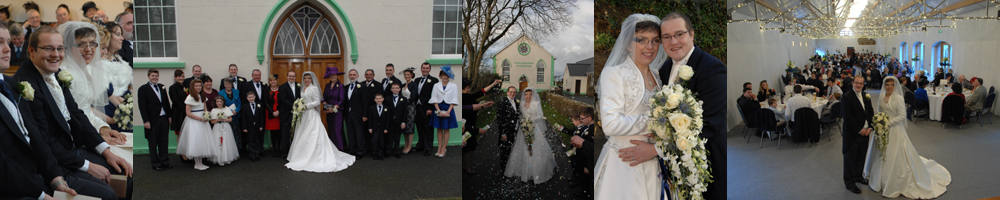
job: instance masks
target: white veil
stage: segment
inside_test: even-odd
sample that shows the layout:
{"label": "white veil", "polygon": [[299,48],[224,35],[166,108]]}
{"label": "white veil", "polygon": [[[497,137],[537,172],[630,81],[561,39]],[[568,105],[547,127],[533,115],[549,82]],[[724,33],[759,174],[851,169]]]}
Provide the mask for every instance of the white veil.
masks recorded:
{"label": "white veil", "polygon": [[[526,116],[530,119],[535,120],[541,119],[544,115],[541,108],[540,104],[540,100],[539,96],[538,91],[530,87],[526,87],[522,93],[521,98],[522,103],[519,108],[522,112],[522,116]],[[528,91],[532,91],[532,97],[529,104],[527,100],[523,94]]]}
{"label": "white veil", "polygon": [[63,24],[58,27],[58,31],[63,37],[64,44],[66,47],[66,56],[59,68],[68,71],[73,77],[71,84],[71,92],[78,104],[88,104],[100,111],[104,111],[103,106],[108,104],[107,92],[108,82],[105,77],[105,70],[101,67],[97,66],[102,58],[100,48],[98,47],[94,49],[94,54],[89,67],[79,52],[75,35],[75,31],[82,28],[91,29],[95,32],[95,42],[99,44],[101,39],[100,33],[94,24],[86,22],[76,21],[71,21]]}
{"label": "white veil", "polygon": [[[890,105],[884,105],[887,106],[893,106],[896,104],[905,104],[904,97],[904,91],[901,89],[905,86],[901,86],[899,81],[896,77],[892,76],[887,76],[882,80],[883,86],[880,90],[879,99],[876,104],[875,110],[880,112],[884,112],[882,107],[884,103],[884,98],[889,98]],[[886,96],[887,91],[884,85],[884,83],[889,80],[891,80],[895,86],[891,96],[887,97]],[[900,123],[904,126],[906,126],[906,123]],[[890,118],[895,116],[889,116]]]}
{"label": "white veil", "polygon": [[[310,75],[312,80],[310,84],[310,87],[315,87],[317,90],[317,92],[319,91],[318,88],[320,87],[318,84],[317,80],[318,78],[315,73],[310,71],[306,71],[301,75],[301,79],[299,80],[304,80],[304,78],[306,75]],[[302,92],[304,95],[306,90],[309,90],[309,88],[302,88],[302,91],[299,92]],[[322,101],[323,95],[319,94],[321,95],[318,95],[319,99],[319,101]]]}
{"label": "white veil", "polygon": [[[657,16],[646,14],[632,14],[622,23],[622,27],[619,35],[604,67],[607,68],[623,64],[632,60],[632,46],[635,42],[635,31],[637,22],[650,21],[660,25],[661,21]],[[661,45],[654,60],[649,64],[650,70],[658,70],[668,58]]]}

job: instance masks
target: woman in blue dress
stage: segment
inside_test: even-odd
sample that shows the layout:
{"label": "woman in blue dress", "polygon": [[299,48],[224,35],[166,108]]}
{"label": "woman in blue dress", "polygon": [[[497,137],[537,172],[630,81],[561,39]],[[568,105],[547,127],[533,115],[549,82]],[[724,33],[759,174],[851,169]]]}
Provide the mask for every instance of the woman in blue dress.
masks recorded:
{"label": "woman in blue dress", "polygon": [[454,77],[450,66],[442,66],[439,75],[441,81],[434,85],[431,98],[428,103],[435,105],[435,117],[432,117],[429,125],[437,129],[438,150],[435,156],[441,158],[445,157],[447,143],[449,138],[449,133],[450,129],[459,127],[455,115],[454,109],[458,104],[458,93],[459,89],[455,83],[451,83],[450,79]]}

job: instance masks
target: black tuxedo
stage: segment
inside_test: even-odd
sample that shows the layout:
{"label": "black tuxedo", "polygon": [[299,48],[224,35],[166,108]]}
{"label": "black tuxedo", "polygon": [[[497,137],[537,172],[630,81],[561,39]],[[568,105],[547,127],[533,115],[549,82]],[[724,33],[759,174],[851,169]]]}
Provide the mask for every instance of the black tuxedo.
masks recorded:
{"label": "black tuxedo", "polygon": [[[433,129],[428,123],[433,115],[427,115],[426,112],[430,110],[434,110],[434,106],[428,103],[432,94],[434,85],[440,81],[436,78],[429,75],[425,77],[418,77],[408,86],[411,92],[411,98],[415,106],[415,113],[416,111],[415,121],[418,134],[418,140],[416,145],[417,151],[433,149],[432,145],[435,139]],[[424,155],[428,154],[426,151]]]}
{"label": "black tuxedo", "polygon": [[148,141],[148,146],[150,154],[150,159],[153,167],[164,167],[169,165],[168,152],[169,118],[172,112],[167,93],[162,84],[156,84],[155,88],[149,84],[143,84],[138,91],[138,102],[140,113],[144,123],[150,123],[150,128],[145,128],[145,137]]}
{"label": "black tuxedo", "polygon": [[401,150],[399,144],[401,134],[403,130],[398,126],[406,122],[407,114],[407,108],[409,104],[408,99],[400,95],[394,98],[390,91],[390,95],[384,95],[384,97],[388,97],[383,101],[383,104],[390,107],[392,117],[387,126],[389,132],[386,137],[386,143],[387,147],[385,149],[386,154],[400,154]]}
{"label": "black tuxedo", "polygon": [[240,122],[241,124],[237,131],[242,133],[245,130],[248,136],[245,141],[248,145],[248,149],[251,159],[256,159],[263,150],[263,129],[265,125],[265,118],[268,112],[265,106],[255,101],[255,106],[250,104],[249,102],[246,104],[242,104],[240,115],[242,115]]}
{"label": "black tuxedo", "polygon": [[349,152],[358,155],[364,155],[367,141],[365,140],[367,133],[367,129],[364,128],[362,117],[367,117],[368,104],[366,104],[365,97],[363,90],[365,88],[362,83],[356,82],[352,82],[347,84],[344,89],[346,101],[345,109],[347,118],[346,119],[346,134],[348,141]]}
{"label": "black tuxedo", "polygon": [[[33,122],[31,112],[21,112],[24,126],[28,130],[22,130],[16,123],[16,119],[9,114],[9,108],[0,103],[0,127],[0,172],[0,176],[4,181],[0,182],[0,198],[25,197],[37,198],[41,191],[51,193],[49,184],[54,177],[64,175],[64,170],[59,166],[47,143],[47,137],[39,132]],[[19,109],[30,111],[30,107],[24,99],[20,103],[12,102],[19,105]],[[5,82],[16,84],[15,79],[5,75]],[[27,131],[30,142],[23,135]],[[19,100],[18,95],[12,95],[15,100]],[[14,87],[8,87],[12,92]]]}
{"label": "black tuxedo", "polygon": [[859,134],[867,122],[868,127],[872,127],[873,123],[874,110],[870,98],[865,97],[863,92],[862,99],[858,99],[857,94],[852,88],[845,93],[841,100],[844,119],[842,133],[844,139],[842,151],[844,155],[844,180],[846,185],[853,185],[854,182],[859,182],[864,180],[862,173],[866,151],[869,141],[869,136],[863,136]]}
{"label": "black tuxedo", "polygon": [[380,81],[381,91],[383,95],[390,95],[390,97],[392,93],[391,90],[392,83],[399,83],[401,90],[404,86],[405,87],[401,81],[397,78],[395,76],[391,76],[393,77],[384,78]]}
{"label": "black tuxedo", "polygon": [[368,130],[371,135],[373,147],[373,156],[377,158],[383,156],[385,135],[387,134],[383,132],[393,128],[390,123],[393,117],[393,112],[388,105],[383,104],[381,113],[379,110],[378,105],[371,105],[368,110],[368,119],[367,123],[369,127]]}
{"label": "black tuxedo", "polygon": [[19,51],[15,51],[15,47],[12,42],[8,45],[11,49],[10,56],[10,65],[20,65],[26,60],[28,60],[28,53],[27,51],[28,43],[29,42],[25,41]]}
{"label": "black tuxedo", "polygon": [[294,83],[294,85],[290,85],[289,83],[283,83],[279,88],[279,92],[278,96],[279,106],[278,108],[281,127],[281,151],[283,156],[287,156],[290,146],[291,138],[289,137],[291,133],[291,121],[293,116],[292,111],[294,102],[301,97],[301,83]]}
{"label": "black tuxedo", "polygon": [[[586,194],[593,194],[593,187],[586,187],[593,185],[594,169],[594,125],[582,125],[578,127],[567,127],[562,131],[566,134],[573,136],[580,136],[584,141],[581,148],[578,148],[575,155],[571,156],[571,162],[574,169],[574,179],[579,179],[583,180],[584,186],[583,188]],[[584,169],[590,172],[590,174],[584,173]]]}
{"label": "black tuxedo", "polygon": [[261,81],[260,83],[260,91],[257,91],[253,81],[251,80],[237,86],[237,88],[240,92],[241,106],[250,103],[246,100],[247,92],[249,91],[253,91],[256,93],[256,97],[255,102],[259,103],[263,103],[264,96],[265,95],[261,93],[265,93],[270,90],[270,86],[265,82]]}
{"label": "black tuxedo", "polygon": [[190,84],[192,80],[197,79],[199,80],[203,77],[195,77],[191,76],[193,77],[189,77],[184,80],[183,84],[184,88],[190,88]]}
{"label": "black tuxedo", "polygon": [[134,51],[131,44],[135,44],[133,42],[128,40],[124,40],[121,48],[117,53],[121,56],[123,60],[129,63],[130,67],[134,66],[133,65],[133,57]]}
{"label": "black tuxedo", "polygon": [[[707,139],[706,149],[710,152],[708,158],[711,163],[712,174],[714,182],[708,185],[705,195],[706,199],[726,199],[726,131],[726,92],[727,70],[725,64],[715,57],[695,46],[686,64],[692,67],[694,74],[688,86],[703,102],[703,113],[704,125],[700,136]],[[661,80],[668,80],[673,63],[669,59],[660,69]]]}
{"label": "black tuxedo", "polygon": [[[501,159],[503,163],[501,167],[505,167],[516,137],[518,124],[520,119],[520,111],[519,103],[516,97],[514,99],[514,104],[512,108],[511,102],[505,95],[497,105],[497,114],[496,121],[498,129],[498,137],[497,142],[501,149]],[[506,136],[507,140],[503,141],[502,136]]]}

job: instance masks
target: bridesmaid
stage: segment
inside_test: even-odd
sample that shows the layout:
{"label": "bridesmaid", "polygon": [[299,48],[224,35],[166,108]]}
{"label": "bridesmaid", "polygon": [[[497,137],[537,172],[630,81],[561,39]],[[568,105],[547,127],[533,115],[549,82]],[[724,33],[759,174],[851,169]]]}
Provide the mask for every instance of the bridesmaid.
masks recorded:
{"label": "bridesmaid", "polygon": [[209,103],[205,103],[208,99],[203,96],[201,90],[204,88],[201,80],[195,79],[191,81],[189,90],[191,94],[185,98],[185,112],[186,116],[185,121],[181,128],[185,134],[180,135],[176,150],[177,154],[186,156],[196,161],[195,162],[194,168],[198,170],[205,170],[210,168],[202,163],[202,158],[211,158],[214,156],[212,150],[215,145],[213,145],[214,138],[212,135],[212,130],[209,123],[209,119],[203,118],[203,113],[206,112],[205,107]]}
{"label": "bridesmaid", "polygon": [[[272,76],[268,78],[268,85],[270,86],[268,91],[264,92],[265,96],[260,99],[264,100],[268,112],[266,121],[265,125],[265,129],[269,131],[270,135],[272,151],[278,152],[279,148],[280,140],[280,121],[277,112],[278,105],[279,103],[277,99],[279,90],[278,78],[278,74],[272,74]],[[280,153],[275,153],[274,157],[280,157]]]}
{"label": "bridesmaid", "polygon": [[344,151],[345,148],[344,139],[342,135],[343,120],[340,108],[345,98],[345,92],[343,84],[339,81],[338,75],[345,74],[336,67],[327,67],[324,78],[333,78],[324,88],[323,93],[323,107],[327,122],[327,132],[330,139],[340,151]]}
{"label": "bridesmaid", "polygon": [[412,146],[412,142],[414,133],[414,129],[415,107],[416,103],[414,98],[411,98],[411,91],[409,91],[409,85],[413,83],[414,73],[415,68],[412,67],[405,69],[402,73],[406,82],[403,85],[404,89],[400,92],[402,96],[412,101],[408,104],[407,109],[408,110],[404,120],[406,123],[406,128],[403,129],[403,133],[405,136],[405,146],[401,154],[406,156],[410,151]]}

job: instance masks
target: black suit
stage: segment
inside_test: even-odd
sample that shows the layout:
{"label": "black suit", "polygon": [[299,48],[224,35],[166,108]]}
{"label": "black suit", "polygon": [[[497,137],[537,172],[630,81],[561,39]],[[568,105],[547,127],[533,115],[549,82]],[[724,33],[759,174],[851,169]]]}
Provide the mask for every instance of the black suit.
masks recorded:
{"label": "black suit", "polygon": [[133,42],[128,40],[124,40],[121,48],[117,53],[121,56],[123,60],[128,62],[130,66],[130,67],[134,67],[133,64],[133,57],[134,51],[131,44],[135,44]]}
{"label": "black suit", "polygon": [[[515,98],[513,107],[510,100],[505,95],[498,104],[496,121],[498,128],[498,145],[501,149],[501,158],[503,165],[500,167],[505,167],[507,159],[509,156],[516,137],[518,124],[519,124],[520,116],[519,100]],[[501,136],[507,136],[507,141],[503,140]]]}
{"label": "black suit", "polygon": [[241,112],[240,113],[242,120],[240,120],[241,125],[238,130],[241,132],[245,131],[248,136],[245,141],[248,145],[248,149],[251,159],[257,159],[263,150],[263,130],[265,123],[265,117],[268,113],[266,107],[255,101],[254,105],[248,104],[242,104]]}
{"label": "black suit", "polygon": [[388,105],[381,105],[381,113],[379,110],[379,105],[371,105],[368,110],[367,123],[369,127],[368,130],[372,138],[373,150],[373,156],[378,158],[383,156],[384,143],[386,133],[383,131],[387,131],[392,128],[390,122],[393,119],[392,112]]}
{"label": "black suit", "polygon": [[846,185],[853,185],[853,183],[864,180],[862,173],[866,151],[869,141],[869,136],[863,136],[859,134],[867,122],[868,127],[872,127],[873,123],[872,118],[874,115],[874,110],[870,98],[862,97],[862,99],[858,99],[856,92],[852,89],[847,91],[841,100],[844,118],[842,135],[844,139],[842,151],[844,155],[844,180]]}
{"label": "black suit", "polygon": [[380,90],[383,95],[386,95],[391,96],[392,93],[391,90],[392,83],[399,83],[401,88],[405,87],[401,81],[397,78],[395,76],[391,76],[393,77],[383,78],[384,79],[380,81],[381,90]]}
{"label": "black suit", "polygon": [[[432,115],[427,115],[426,112],[430,110],[434,110],[434,106],[428,103],[432,94],[434,84],[438,83],[438,79],[432,76],[427,76],[425,77],[417,77],[409,86],[412,100],[415,105],[416,116],[415,121],[418,134],[418,141],[415,147],[416,147],[418,151],[425,150],[429,151],[433,149],[432,145],[435,139],[433,129],[429,124]],[[425,152],[425,156],[429,153]]]}
{"label": "black suit", "polygon": [[[583,187],[582,187],[586,194],[593,194],[593,190],[594,166],[594,124],[589,125],[582,125],[578,127],[567,127],[562,131],[566,134],[573,136],[580,136],[584,141],[581,148],[578,148],[575,155],[571,156],[571,161],[574,171],[574,179],[583,179]],[[584,173],[585,168],[590,174]]]}
{"label": "black suit", "polygon": [[169,96],[170,101],[171,99],[171,107],[174,108],[171,114],[172,123],[171,124],[171,130],[176,132],[180,130],[181,125],[186,116],[185,109],[186,105],[184,101],[188,95],[182,83],[175,83],[170,86],[168,90]]}
{"label": "black suit", "polygon": [[27,47],[29,42],[25,41],[20,49],[20,50],[15,51],[15,47],[12,42],[8,45],[11,49],[10,56],[10,65],[21,65],[26,60],[28,60],[28,56]]}
{"label": "black suit", "polygon": [[392,154],[399,155],[401,151],[400,146],[400,138],[402,130],[399,125],[406,122],[408,102],[407,98],[400,96],[394,98],[392,94],[385,95],[386,98],[382,104],[389,106],[392,114],[392,118],[387,125],[389,132],[386,137],[386,143],[387,147],[385,149],[386,154]]}
{"label": "black suit", "polygon": [[281,151],[283,156],[287,156],[290,146],[291,140],[290,136],[291,132],[291,121],[293,116],[292,111],[294,102],[301,97],[301,83],[294,83],[294,85],[289,85],[289,83],[284,83],[279,88],[278,100],[279,102],[279,115],[281,127]]}
{"label": "black suit", "polygon": [[[0,103],[0,127],[0,152],[0,178],[5,181],[0,181],[0,198],[25,197],[37,198],[41,192],[52,192],[49,184],[53,178],[63,175],[63,169],[58,164],[51,152],[44,134],[39,134],[31,119],[31,112],[21,112],[24,126],[29,130],[22,130],[16,123],[16,119],[9,114],[9,108]],[[19,105],[21,110],[31,110],[23,100]],[[4,76],[6,83],[16,83],[15,79],[8,76]],[[30,142],[23,135],[27,131]],[[16,100],[20,99],[13,95]],[[7,88],[12,91],[12,88]]]}
{"label": "black suit", "polygon": [[148,141],[148,146],[150,154],[150,160],[154,168],[169,166],[168,151],[169,119],[172,110],[165,90],[162,84],[156,84],[155,88],[148,84],[143,84],[138,91],[138,102],[140,113],[144,123],[150,123],[150,128],[145,128],[145,137]]}
{"label": "black suit", "polygon": [[366,147],[365,135],[367,135],[367,130],[362,126],[363,122],[362,117],[366,117],[368,107],[366,107],[365,100],[362,90],[362,84],[357,82],[353,82],[345,85],[346,110],[347,111],[346,128],[347,132],[346,134],[348,141],[349,152],[358,155],[364,155]]}
{"label": "black suit", "polygon": [[199,80],[203,77],[195,77],[191,76],[193,77],[189,77],[184,80],[183,84],[184,88],[190,88],[190,84],[192,80],[197,79]]}
{"label": "black suit", "polygon": [[[686,64],[692,67],[694,74],[688,86],[703,102],[703,113],[704,125],[700,136],[707,139],[706,149],[710,152],[708,158],[711,163],[711,168],[714,182],[709,184],[705,193],[706,199],[726,199],[726,131],[726,88],[725,84],[727,80],[726,67],[719,59],[703,51],[695,46]],[[668,80],[673,63],[669,59],[659,71],[661,80]]]}
{"label": "black suit", "polygon": [[260,91],[257,90],[252,80],[239,85],[237,88],[240,92],[241,106],[249,103],[246,98],[247,91],[253,91],[256,95],[255,102],[259,103],[263,103],[264,98],[262,93],[266,93],[270,90],[270,86],[264,82],[260,82]]}

